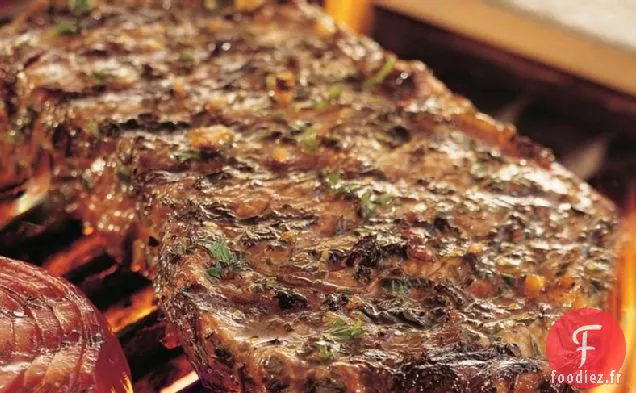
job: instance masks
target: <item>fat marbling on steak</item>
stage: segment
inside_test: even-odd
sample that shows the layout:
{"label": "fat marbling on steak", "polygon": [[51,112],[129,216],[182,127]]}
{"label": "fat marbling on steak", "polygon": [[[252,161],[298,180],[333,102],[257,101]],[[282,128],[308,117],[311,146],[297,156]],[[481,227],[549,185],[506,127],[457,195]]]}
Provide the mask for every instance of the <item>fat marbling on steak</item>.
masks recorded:
{"label": "fat marbling on steak", "polygon": [[612,205],[553,161],[550,152],[517,135],[512,126],[499,124],[447,90],[422,63],[399,60],[370,40],[353,34],[335,24],[317,8],[298,1],[122,1],[76,0],[59,4],[42,2],[0,33],[2,76],[0,124],[6,131],[2,145],[5,184],[22,184],[37,173],[48,185],[47,207],[82,219],[91,230],[111,237],[115,249],[132,244],[134,260],[146,255],[159,300],[203,382],[215,392],[294,393],[552,392],[569,388],[550,383],[543,348],[549,325],[570,307],[605,307],[612,279],[615,214]]}

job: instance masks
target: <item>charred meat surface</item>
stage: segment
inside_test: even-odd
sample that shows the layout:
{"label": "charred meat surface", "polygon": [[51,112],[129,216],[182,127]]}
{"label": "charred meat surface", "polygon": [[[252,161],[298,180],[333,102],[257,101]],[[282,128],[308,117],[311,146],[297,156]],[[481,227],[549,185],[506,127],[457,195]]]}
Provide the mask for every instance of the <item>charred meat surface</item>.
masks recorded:
{"label": "charred meat surface", "polygon": [[70,284],[61,279],[52,277],[37,267],[0,257],[0,392],[24,393],[32,392],[107,393],[130,393],[130,372],[122,350],[99,311]]}
{"label": "charred meat surface", "polygon": [[550,153],[517,135],[512,126],[499,124],[447,90],[422,63],[401,61],[371,42],[336,25],[318,9],[298,1],[139,1],[42,3],[0,33],[2,85],[0,91],[0,126],[3,130],[3,191],[23,187],[37,170],[38,157],[49,157],[52,163],[47,206],[82,219],[91,230],[112,236],[112,253],[130,245],[134,262],[154,275],[158,298],[202,380],[215,392],[326,393],[565,391],[568,387],[549,384],[543,346],[549,325],[568,308],[588,306],[603,308],[612,279],[615,214],[613,206],[555,162]]}

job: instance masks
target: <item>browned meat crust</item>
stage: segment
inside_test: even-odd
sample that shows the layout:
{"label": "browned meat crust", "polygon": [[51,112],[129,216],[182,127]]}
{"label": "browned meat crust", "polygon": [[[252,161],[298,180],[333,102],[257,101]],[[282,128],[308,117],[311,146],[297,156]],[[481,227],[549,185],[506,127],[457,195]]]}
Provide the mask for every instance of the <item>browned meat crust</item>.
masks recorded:
{"label": "browned meat crust", "polygon": [[130,393],[130,372],[122,350],[104,319],[90,302],[67,282],[50,276],[37,267],[0,257],[0,392],[15,393],[48,392],[91,393]]}
{"label": "browned meat crust", "polygon": [[[157,273],[156,292],[203,381],[217,392],[330,393],[559,391],[567,388],[549,383],[542,349],[549,325],[567,308],[585,306],[603,307],[612,279],[615,214],[612,205],[553,161],[549,152],[516,135],[512,126],[498,124],[446,89],[423,64],[398,60],[371,41],[344,31],[316,9],[297,1],[243,1],[121,2],[71,9],[53,7],[31,13],[1,34],[4,106],[5,150],[53,157],[54,169],[48,204],[84,219],[93,229],[133,243],[136,256],[147,255]],[[34,157],[16,166],[11,183],[30,176]]]}

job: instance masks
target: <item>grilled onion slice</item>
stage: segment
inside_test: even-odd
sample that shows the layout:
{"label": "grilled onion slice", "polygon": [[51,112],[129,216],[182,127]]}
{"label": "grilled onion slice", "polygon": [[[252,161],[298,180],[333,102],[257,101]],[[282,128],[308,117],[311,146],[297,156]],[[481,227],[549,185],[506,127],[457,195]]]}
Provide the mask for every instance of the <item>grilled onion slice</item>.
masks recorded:
{"label": "grilled onion slice", "polygon": [[130,372],[121,347],[109,329],[105,320],[92,304],[71,285],[63,280],[46,274],[42,269],[23,263],[0,257],[0,393],[11,392],[69,392],[120,393],[131,392]]}

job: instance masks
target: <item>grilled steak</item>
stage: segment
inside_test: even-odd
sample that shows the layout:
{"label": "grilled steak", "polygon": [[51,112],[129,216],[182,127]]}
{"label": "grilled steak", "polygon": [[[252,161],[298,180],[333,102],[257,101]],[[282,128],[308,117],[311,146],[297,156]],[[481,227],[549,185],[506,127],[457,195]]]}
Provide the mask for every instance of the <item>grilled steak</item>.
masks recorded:
{"label": "grilled steak", "polygon": [[52,392],[85,393],[130,393],[130,373],[123,352],[104,319],[89,301],[68,283],[61,279],[52,277],[36,267],[0,257],[0,392],[13,393]]}
{"label": "grilled steak", "polygon": [[298,1],[109,1],[99,4],[76,0],[64,5],[42,3],[2,32],[2,124],[4,135],[5,189],[26,191],[11,212],[42,196],[27,180],[47,187],[47,207],[82,218],[90,230],[112,235],[113,252],[132,244],[135,261],[146,255],[161,304],[203,382],[215,392],[331,393],[560,391],[568,388],[549,382],[543,346],[549,325],[564,311],[576,306],[604,307],[612,279],[615,214],[613,206],[553,161],[552,154],[517,135],[513,127],[495,122],[446,89],[422,63],[401,61],[369,40],[337,26],[318,9]]}

